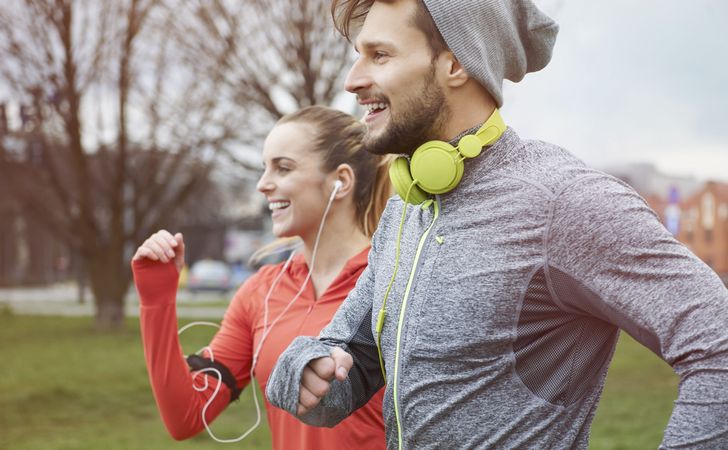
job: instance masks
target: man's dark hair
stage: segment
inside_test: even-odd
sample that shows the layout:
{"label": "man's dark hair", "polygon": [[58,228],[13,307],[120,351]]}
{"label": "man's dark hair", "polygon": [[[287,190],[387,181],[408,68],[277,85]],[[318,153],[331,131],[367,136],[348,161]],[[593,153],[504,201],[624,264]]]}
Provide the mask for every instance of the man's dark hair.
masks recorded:
{"label": "man's dark hair", "polygon": [[[391,3],[399,0],[332,0],[331,12],[335,27],[347,40],[351,41],[352,35],[352,31],[361,26],[372,5],[376,1]],[[428,40],[432,53],[433,59],[443,52],[449,49],[430,14],[421,0],[416,0],[416,9],[410,23],[424,33]]]}

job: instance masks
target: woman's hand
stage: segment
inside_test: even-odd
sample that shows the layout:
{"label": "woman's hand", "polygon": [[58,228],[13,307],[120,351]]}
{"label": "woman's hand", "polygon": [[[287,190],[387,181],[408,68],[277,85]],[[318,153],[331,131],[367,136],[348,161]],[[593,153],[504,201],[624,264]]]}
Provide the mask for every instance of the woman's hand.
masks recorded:
{"label": "woman's hand", "polygon": [[149,237],[137,250],[132,260],[139,260],[144,258],[165,263],[173,260],[179,273],[184,265],[184,259],[185,247],[182,234],[177,232],[174,236],[166,230],[160,230]]}

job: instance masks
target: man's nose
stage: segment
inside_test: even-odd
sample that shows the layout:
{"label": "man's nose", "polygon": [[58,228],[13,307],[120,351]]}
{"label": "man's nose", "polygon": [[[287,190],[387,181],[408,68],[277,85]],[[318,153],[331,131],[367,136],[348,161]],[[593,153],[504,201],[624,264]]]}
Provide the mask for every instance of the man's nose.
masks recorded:
{"label": "man's nose", "polygon": [[348,73],[345,82],[345,88],[348,92],[355,93],[363,89],[365,89],[371,86],[371,79],[366,70],[365,69],[365,65],[361,58],[355,61]]}

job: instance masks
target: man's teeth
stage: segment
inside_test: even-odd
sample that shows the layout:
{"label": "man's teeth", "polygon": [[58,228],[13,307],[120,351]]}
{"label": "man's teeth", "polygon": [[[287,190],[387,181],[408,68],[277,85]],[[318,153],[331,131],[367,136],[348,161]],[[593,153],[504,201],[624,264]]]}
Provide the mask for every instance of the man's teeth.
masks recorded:
{"label": "man's teeth", "polygon": [[290,202],[279,201],[277,202],[273,202],[269,203],[269,210],[275,210],[279,209],[284,208],[290,205]]}
{"label": "man's teeth", "polygon": [[386,108],[386,104],[384,103],[371,103],[366,106],[369,112],[371,113],[376,110],[382,110]]}

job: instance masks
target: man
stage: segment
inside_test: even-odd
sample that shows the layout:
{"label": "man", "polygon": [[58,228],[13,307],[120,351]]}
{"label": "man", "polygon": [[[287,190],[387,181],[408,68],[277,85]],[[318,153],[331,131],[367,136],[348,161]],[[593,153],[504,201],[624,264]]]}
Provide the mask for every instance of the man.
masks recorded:
{"label": "man", "polygon": [[511,128],[489,140],[479,157],[460,141],[497,117],[503,79],[518,81],[528,72],[539,70],[548,63],[558,27],[528,0],[335,0],[332,8],[342,34],[356,29],[355,46],[360,55],[348,75],[346,86],[368,108],[366,145],[375,153],[411,154],[419,145],[434,138],[452,142],[466,158],[462,179],[452,190],[410,201],[422,182],[417,175],[398,192],[415,207],[398,198],[390,199],[373,241],[368,267],[330,324],[318,338],[298,337],[280,358],[267,386],[268,400],[313,425],[332,426],[363,404],[386,381],[384,411],[388,448],[549,448],[556,449],[587,448],[590,427],[619,332],[622,328],[669,363],[681,377],[680,394],[664,437],[663,448],[728,449],[728,292],[715,274],[666,231],[645,202],[624,183],[586,166],[563,149],[543,142],[522,140]]}

